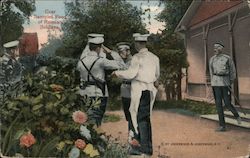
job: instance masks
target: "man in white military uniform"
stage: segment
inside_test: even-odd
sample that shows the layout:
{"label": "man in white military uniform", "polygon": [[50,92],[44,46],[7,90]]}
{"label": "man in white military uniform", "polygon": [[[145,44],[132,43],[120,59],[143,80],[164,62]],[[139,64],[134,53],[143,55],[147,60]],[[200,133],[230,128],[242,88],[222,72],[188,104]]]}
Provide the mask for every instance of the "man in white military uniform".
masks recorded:
{"label": "man in white military uniform", "polygon": [[98,126],[100,126],[102,121],[103,116],[105,112],[107,101],[108,94],[107,87],[105,79],[105,70],[108,69],[124,69],[125,65],[123,61],[121,60],[109,60],[100,56],[102,44],[104,41],[103,37],[96,37],[89,40],[89,48],[90,50],[80,61],[81,64],[78,63],[78,69],[80,72],[81,83],[80,90],[80,95],[89,97],[93,100],[100,99],[101,103],[100,107],[91,107],[88,112],[89,118],[90,121]]}
{"label": "man in white military uniform", "polygon": [[217,53],[213,56],[212,56],[209,62],[209,67],[211,80],[211,84],[213,91],[217,110],[219,117],[219,123],[220,127],[215,131],[217,131],[221,132],[226,130],[225,124],[224,111],[223,113],[222,100],[223,100],[226,107],[232,112],[234,116],[237,120],[239,124],[241,123],[241,119],[238,113],[234,107],[231,103],[231,85],[234,81],[236,77],[236,72],[234,64],[232,60],[228,55],[224,54],[223,55],[223,50],[224,46],[220,43],[215,43],[214,46],[214,52]]}
{"label": "man in white military uniform", "polygon": [[[132,138],[134,135],[132,129],[133,129],[132,122],[129,110],[130,106],[131,98],[131,80],[123,79],[120,89],[121,93],[122,103],[123,108],[126,120],[128,123],[128,130],[129,134],[128,137],[128,141],[131,142]],[[126,65],[127,69],[129,67],[131,63],[132,57],[130,50],[130,44],[126,42],[121,42],[117,44],[117,46],[118,52],[121,57],[124,61]]]}
{"label": "man in white military uniform", "polygon": [[132,146],[132,150],[130,150],[130,155],[136,155],[141,154],[147,156],[151,156],[153,152],[152,143],[152,134],[150,118],[157,90],[154,85],[154,82],[156,82],[160,75],[159,57],[148,51],[146,47],[147,37],[150,35],[142,35],[138,33],[133,35],[135,39],[135,47],[138,52],[132,58],[130,67],[126,70],[122,71],[116,71],[112,74],[120,78],[131,80],[131,99],[130,110],[134,133],[135,135],[134,139],[136,139],[140,144],[136,146]]}
{"label": "man in white military uniform", "polygon": [[21,79],[22,66],[18,60],[19,56],[19,48],[18,50],[19,41],[15,40],[17,41],[13,41],[6,43],[3,45],[6,50],[6,53],[2,56],[0,60],[1,62],[1,71],[0,78],[1,82],[15,83],[20,81]]}
{"label": "man in white military uniform", "polygon": [[[4,99],[6,95],[10,97],[17,95],[18,91],[17,90],[15,94],[12,90],[13,87],[16,91],[19,87],[20,88],[18,83],[21,81],[22,73],[22,66],[18,59],[19,57],[19,51],[18,44],[19,46],[19,41],[15,40],[17,41],[13,41],[6,43],[3,45],[6,51],[6,53],[0,57],[0,97],[2,101],[6,101]],[[5,93],[8,92],[10,93]]]}

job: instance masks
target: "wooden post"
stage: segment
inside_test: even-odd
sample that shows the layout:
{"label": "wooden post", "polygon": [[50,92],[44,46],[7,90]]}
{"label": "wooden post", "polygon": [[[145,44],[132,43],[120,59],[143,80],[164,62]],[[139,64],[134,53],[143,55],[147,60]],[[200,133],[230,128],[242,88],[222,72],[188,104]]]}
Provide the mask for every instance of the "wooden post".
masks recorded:
{"label": "wooden post", "polygon": [[207,40],[209,29],[209,24],[205,26],[203,26],[203,38],[204,54],[205,54],[204,57],[204,62],[205,62],[204,66],[205,74],[204,73],[205,79],[205,87],[206,85],[205,94],[206,98],[207,98],[209,94],[208,91],[209,90],[207,85],[208,79],[208,75],[206,74],[209,74],[209,67],[208,62],[209,62],[208,58],[208,54],[207,50],[208,52],[207,44]]}
{"label": "wooden post", "polygon": [[229,33],[230,39],[229,37],[230,43],[230,51],[232,59],[235,65],[236,71],[236,78],[234,82],[233,87],[234,94],[237,99],[234,99],[234,102],[237,106],[239,103],[239,92],[238,81],[237,64],[235,49],[234,34],[234,32],[233,31],[237,16],[238,10],[237,10],[233,16],[233,19],[231,14],[228,15],[228,19]]}

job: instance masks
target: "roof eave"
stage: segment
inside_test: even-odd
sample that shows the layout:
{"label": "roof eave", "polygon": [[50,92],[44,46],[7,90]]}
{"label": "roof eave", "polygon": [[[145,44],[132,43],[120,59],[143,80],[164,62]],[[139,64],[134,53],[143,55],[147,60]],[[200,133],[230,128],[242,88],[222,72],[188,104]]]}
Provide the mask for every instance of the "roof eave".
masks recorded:
{"label": "roof eave", "polygon": [[193,0],[193,2],[192,2],[182,18],[175,29],[175,32],[180,32],[185,31],[187,30],[187,26],[190,20],[193,16],[197,10],[200,5],[202,1],[199,1]]}

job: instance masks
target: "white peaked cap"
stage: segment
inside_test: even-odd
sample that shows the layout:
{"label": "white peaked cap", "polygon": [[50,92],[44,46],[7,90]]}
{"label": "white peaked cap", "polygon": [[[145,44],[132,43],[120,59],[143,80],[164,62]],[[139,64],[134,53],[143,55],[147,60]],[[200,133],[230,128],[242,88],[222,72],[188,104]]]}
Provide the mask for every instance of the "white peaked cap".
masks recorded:
{"label": "white peaked cap", "polygon": [[150,35],[151,34],[146,34],[134,33],[133,36],[135,39],[135,41],[147,41],[147,39]]}
{"label": "white peaked cap", "polygon": [[224,45],[222,43],[218,42],[213,44],[224,48]]}
{"label": "white peaked cap", "polygon": [[20,41],[14,40],[16,41],[13,41],[6,43],[3,45],[5,48],[9,48],[18,46],[19,42]]}
{"label": "white peaked cap", "polygon": [[117,43],[118,50],[122,51],[122,50],[126,49],[130,49],[130,44],[127,42],[119,42],[121,43]]}
{"label": "white peaked cap", "polygon": [[98,44],[102,44],[104,42],[104,38],[102,37],[96,37],[89,39],[89,43]]}
{"label": "white peaked cap", "polygon": [[88,35],[89,38],[100,37],[104,37],[104,34],[91,33],[89,34]]}

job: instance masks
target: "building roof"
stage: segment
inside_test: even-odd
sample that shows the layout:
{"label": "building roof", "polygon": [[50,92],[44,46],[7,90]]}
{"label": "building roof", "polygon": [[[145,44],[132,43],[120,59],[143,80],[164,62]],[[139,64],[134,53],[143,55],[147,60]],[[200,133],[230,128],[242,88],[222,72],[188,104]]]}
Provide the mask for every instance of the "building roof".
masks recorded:
{"label": "building roof", "polygon": [[242,0],[232,0],[228,1],[203,1],[200,5],[196,13],[193,17],[189,24],[189,26],[193,26],[194,25],[210,18],[211,17],[215,16],[220,13],[224,12],[224,11],[229,9],[243,2]]}
{"label": "building roof", "polygon": [[244,0],[226,0],[228,1],[209,0],[199,1],[193,0],[193,1],[189,7],[179,23],[176,28],[175,31],[178,32],[185,30],[190,27],[198,24],[205,21],[222,13],[244,2]]}

